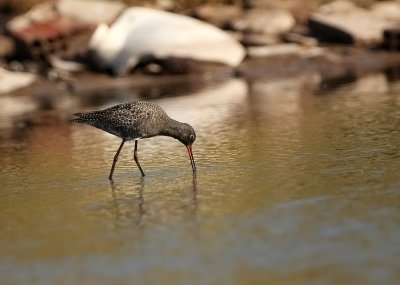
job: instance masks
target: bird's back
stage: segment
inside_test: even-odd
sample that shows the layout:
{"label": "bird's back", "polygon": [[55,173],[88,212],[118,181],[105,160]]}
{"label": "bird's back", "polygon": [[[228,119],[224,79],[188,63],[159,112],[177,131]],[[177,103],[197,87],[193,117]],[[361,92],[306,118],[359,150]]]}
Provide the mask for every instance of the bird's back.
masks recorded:
{"label": "bird's back", "polygon": [[79,113],[73,114],[77,117],[71,121],[78,123],[85,123],[120,137],[124,139],[129,140],[153,136],[158,134],[160,127],[161,129],[162,122],[169,119],[165,112],[158,106],[152,103],[139,101],[137,102],[125,103],[114,106],[103,110],[86,113]]}

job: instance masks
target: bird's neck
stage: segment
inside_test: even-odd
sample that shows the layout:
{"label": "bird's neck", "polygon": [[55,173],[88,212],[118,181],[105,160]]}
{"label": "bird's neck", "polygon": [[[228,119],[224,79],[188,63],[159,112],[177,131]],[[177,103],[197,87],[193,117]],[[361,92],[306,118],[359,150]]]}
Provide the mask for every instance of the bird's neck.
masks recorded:
{"label": "bird's neck", "polygon": [[167,120],[165,125],[162,131],[161,135],[169,136],[179,140],[179,139],[181,132],[182,127],[182,123],[177,121],[170,118]]}

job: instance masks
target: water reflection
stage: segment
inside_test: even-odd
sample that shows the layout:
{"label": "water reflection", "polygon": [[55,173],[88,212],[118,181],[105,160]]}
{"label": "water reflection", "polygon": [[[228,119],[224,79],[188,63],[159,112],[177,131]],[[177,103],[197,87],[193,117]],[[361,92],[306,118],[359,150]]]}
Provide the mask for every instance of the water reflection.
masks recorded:
{"label": "water reflection", "polygon": [[145,214],[144,205],[144,199],[143,195],[144,187],[144,180],[145,179],[141,178],[137,186],[132,190],[138,193],[135,195],[130,194],[129,189],[122,189],[116,186],[117,183],[111,180],[110,182],[113,201],[113,206],[115,214],[115,228],[124,228],[127,221],[133,220],[136,227],[139,228],[143,227],[142,221]]}
{"label": "water reflection", "polygon": [[[136,231],[140,232],[145,228],[150,226],[168,221],[168,223],[177,221],[183,218],[185,219],[196,216],[198,187],[197,189],[197,178],[194,174],[191,179],[187,179],[186,187],[183,183],[172,183],[172,185],[167,185],[146,177],[136,178],[132,180],[120,179],[114,181],[110,181],[110,186],[112,201],[109,207],[105,205],[96,207],[96,211],[101,208],[107,212],[111,210],[115,221],[115,229],[120,229],[125,230],[128,226]],[[170,190],[178,192],[172,194]],[[160,191],[164,192],[160,196]]]}

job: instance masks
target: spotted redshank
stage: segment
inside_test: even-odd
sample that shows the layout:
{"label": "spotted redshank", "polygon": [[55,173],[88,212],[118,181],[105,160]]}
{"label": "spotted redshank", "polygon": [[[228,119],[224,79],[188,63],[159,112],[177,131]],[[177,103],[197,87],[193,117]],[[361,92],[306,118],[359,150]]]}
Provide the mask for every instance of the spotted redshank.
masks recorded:
{"label": "spotted redshank", "polygon": [[172,137],[178,140],[186,146],[189,156],[193,172],[197,172],[192,151],[192,145],[196,138],[195,130],[189,124],[179,122],[170,118],[162,108],[157,105],[150,102],[139,102],[124,103],[103,110],[85,113],[75,113],[76,118],[71,120],[72,122],[83,123],[93,126],[116,136],[120,137],[122,141],[115,155],[109,176],[109,179],[112,180],[113,172],[121,150],[126,141],[135,140],[134,153],[134,159],[142,175],[145,176],[144,172],[139,162],[137,153],[138,143],[140,139],[148,138],[160,135]]}

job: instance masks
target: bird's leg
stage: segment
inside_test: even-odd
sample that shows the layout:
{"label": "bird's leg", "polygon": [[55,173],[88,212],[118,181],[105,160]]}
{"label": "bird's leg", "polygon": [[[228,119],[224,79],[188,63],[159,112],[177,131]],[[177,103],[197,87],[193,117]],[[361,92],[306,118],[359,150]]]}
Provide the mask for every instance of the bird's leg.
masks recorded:
{"label": "bird's leg", "polygon": [[138,140],[135,140],[134,155],[134,159],[143,177],[144,175],[145,177],[144,171],[143,171],[139,162],[137,154],[137,150]]}
{"label": "bird's leg", "polygon": [[109,177],[109,180],[112,180],[112,177],[117,160],[118,162],[118,158],[120,151],[121,151],[123,146],[125,142],[125,140],[122,140],[121,144],[116,153],[114,157],[113,163],[112,166]]}

